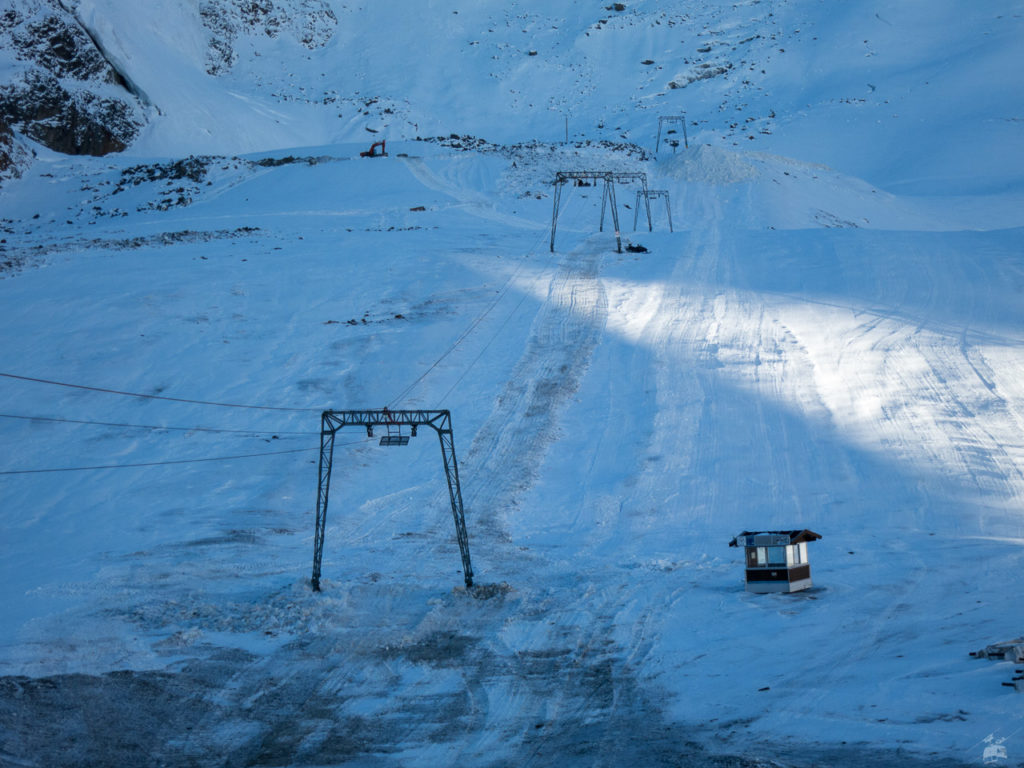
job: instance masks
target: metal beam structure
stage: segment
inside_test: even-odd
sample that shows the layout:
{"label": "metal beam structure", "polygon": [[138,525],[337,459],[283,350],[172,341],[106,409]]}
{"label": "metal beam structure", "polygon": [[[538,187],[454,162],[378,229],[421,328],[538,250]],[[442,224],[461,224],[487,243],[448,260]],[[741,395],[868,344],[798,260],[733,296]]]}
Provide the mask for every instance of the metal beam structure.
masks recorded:
{"label": "metal beam structure", "polygon": [[634,231],[636,231],[641,198],[643,197],[647,204],[649,217],[649,203],[650,199],[664,198],[670,231],[674,232],[672,221],[669,193],[667,190],[638,190],[636,193],[636,200],[634,212]]}
{"label": "metal beam structure", "polygon": [[[615,183],[641,183],[645,194],[647,189],[646,174],[641,172],[585,171],[557,171],[554,183],[554,200],[550,244],[550,251],[554,252],[555,238],[562,186],[570,181],[578,183],[582,181],[603,181],[600,224],[599,231],[603,231],[606,204],[610,203],[616,239],[618,253],[622,253],[621,236],[615,194]],[[649,204],[647,204],[648,229],[652,228]]]}
{"label": "metal beam structure", "polygon": [[667,123],[671,124],[678,123],[682,125],[684,140],[684,147],[688,149],[688,142],[686,126],[685,112],[683,115],[667,116],[660,116],[658,119],[658,134],[656,143],[655,154],[658,152],[662,131],[663,124]]}
{"label": "metal beam structure", "polygon": [[[457,461],[455,452],[451,416],[449,410],[390,410],[385,408],[373,410],[329,410],[322,413],[321,439],[312,579],[312,590],[320,592],[320,579],[335,437],[338,430],[348,426],[360,426],[366,428],[368,436],[372,437],[375,425],[391,429],[409,426],[414,436],[418,426],[426,426],[435,430],[439,438],[451,505],[461,557],[466,587],[473,587],[473,577]],[[381,437],[381,445],[406,445],[409,436],[389,434]]]}
{"label": "metal beam structure", "polygon": [[[648,192],[646,174],[642,172],[611,172],[612,181],[622,184],[635,183],[641,183],[641,189],[637,194],[643,194],[649,228],[649,231],[653,231],[652,221],[648,197]],[[603,231],[604,209],[604,199],[602,203],[601,227],[600,231]],[[635,223],[637,217],[635,213]],[[634,231],[636,227],[634,222]]]}

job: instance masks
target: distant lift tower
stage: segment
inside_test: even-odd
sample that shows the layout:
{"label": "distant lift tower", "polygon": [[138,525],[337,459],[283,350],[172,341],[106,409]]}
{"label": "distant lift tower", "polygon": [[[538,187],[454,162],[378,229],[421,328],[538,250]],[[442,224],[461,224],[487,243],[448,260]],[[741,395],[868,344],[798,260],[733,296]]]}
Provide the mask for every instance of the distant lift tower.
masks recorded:
{"label": "distant lift tower", "polygon": [[[454,447],[451,417],[449,410],[390,410],[386,408],[377,410],[330,410],[322,412],[321,442],[312,579],[313,591],[320,591],[321,567],[335,437],[338,430],[347,426],[361,426],[366,428],[368,437],[373,437],[374,426],[387,431],[380,439],[381,446],[399,446],[408,444],[410,436],[416,436],[418,426],[426,426],[435,430],[439,437],[458,543],[460,548],[466,587],[473,587],[473,577],[456,456]],[[410,434],[403,434],[403,427],[409,427]]]}
{"label": "distant lift tower", "polygon": [[652,199],[664,198],[670,232],[673,232],[669,192],[665,190],[637,190],[634,211],[634,231],[636,231],[641,199],[644,198],[649,212],[649,201]]}
{"label": "distant lift tower", "polygon": [[[660,145],[660,141],[662,133],[662,126],[666,123],[671,124],[676,123],[681,124],[683,130],[684,142],[684,147],[688,149],[688,141],[686,129],[685,114],[674,116],[659,116],[658,133],[656,144],[655,153],[656,154]],[[670,134],[675,131],[669,131]]]}
{"label": "distant lift tower", "polygon": [[641,172],[585,171],[557,171],[554,183],[554,200],[550,244],[550,249],[553,253],[562,186],[570,181],[578,185],[586,185],[590,182],[603,182],[600,224],[599,231],[603,231],[606,205],[610,204],[617,245],[617,252],[622,253],[620,229],[615,194],[615,183],[641,183],[650,231],[652,228],[647,186],[646,174]]}

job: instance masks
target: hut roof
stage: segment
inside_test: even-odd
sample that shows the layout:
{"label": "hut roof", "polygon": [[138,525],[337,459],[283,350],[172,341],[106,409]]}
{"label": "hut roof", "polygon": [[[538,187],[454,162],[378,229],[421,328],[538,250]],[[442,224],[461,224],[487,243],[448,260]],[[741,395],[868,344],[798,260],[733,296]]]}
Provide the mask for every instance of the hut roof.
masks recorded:
{"label": "hut roof", "polygon": [[766,534],[778,536],[788,536],[791,544],[795,544],[821,539],[821,535],[814,532],[808,529],[802,529],[798,530],[749,531],[743,531],[735,537],[729,542],[729,546],[741,546],[739,540],[751,536]]}

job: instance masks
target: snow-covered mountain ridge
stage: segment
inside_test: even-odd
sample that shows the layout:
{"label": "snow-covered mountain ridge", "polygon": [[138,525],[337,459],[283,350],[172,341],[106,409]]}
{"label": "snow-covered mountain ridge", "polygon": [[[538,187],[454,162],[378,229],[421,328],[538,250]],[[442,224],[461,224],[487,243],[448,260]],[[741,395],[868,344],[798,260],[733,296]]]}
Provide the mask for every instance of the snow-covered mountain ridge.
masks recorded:
{"label": "snow-covered mountain ridge", "polygon": [[[1009,182],[1004,164],[993,164],[982,147],[1020,135],[1014,72],[1020,69],[1021,12],[1013,2],[969,6],[947,0],[923,6],[862,2],[836,7],[820,2],[704,2],[680,6],[643,0],[623,5],[519,2],[507,5],[395,2],[384,7],[319,0],[206,1],[18,0],[8,18],[37,18],[37,24],[77,23],[141,100],[136,109],[150,105],[144,131],[131,145],[134,154],[238,153],[354,141],[468,133],[501,142],[564,139],[567,120],[571,139],[614,139],[652,145],[659,115],[687,114],[695,143],[742,144],[825,163],[878,184],[933,184],[949,178],[997,188]],[[912,179],[890,179],[887,171],[896,164],[919,173]],[[948,139],[967,126],[971,140],[962,144]]]}

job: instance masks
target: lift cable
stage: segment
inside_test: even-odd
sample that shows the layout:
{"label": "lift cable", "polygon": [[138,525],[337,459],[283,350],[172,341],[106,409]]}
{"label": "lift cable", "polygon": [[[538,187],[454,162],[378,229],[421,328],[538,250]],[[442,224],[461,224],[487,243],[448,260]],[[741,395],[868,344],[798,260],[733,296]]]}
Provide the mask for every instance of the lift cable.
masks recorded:
{"label": "lift cable", "polygon": [[317,446],[299,449],[229,456],[174,460],[126,464],[34,469],[10,470],[0,471],[0,475],[11,475],[45,473],[114,469],[147,467],[194,463],[220,461],[303,452],[318,450]]}
{"label": "lift cable", "polygon": [[[468,365],[459,377],[444,395],[438,400],[439,404],[443,404],[493,343],[503,332],[505,327],[520,308],[528,297],[528,294],[524,293],[516,305],[504,320],[474,359]],[[572,188],[570,188],[570,194],[566,201],[566,206],[562,207],[563,212],[572,196]],[[579,215],[577,212],[576,217],[573,221],[578,220]],[[552,257],[549,253],[548,260]]]}
{"label": "lift cable", "polygon": [[[440,364],[448,356],[458,348],[461,344],[497,306],[508,292],[514,279],[518,275],[525,265],[525,259],[521,259],[515,270],[509,275],[493,300],[480,314],[476,316],[462,333],[421,375],[403,390],[388,403],[389,409],[402,400]],[[546,236],[542,235],[526,252],[526,256],[535,255]],[[499,329],[499,333],[523,303],[525,295]],[[562,207],[563,212],[572,197],[572,188],[570,193]],[[468,368],[459,379],[460,382],[468,372]],[[474,365],[481,355],[478,355],[469,368]],[[485,350],[494,339],[492,338],[485,347]],[[551,258],[549,253],[547,260]]]}
{"label": "lift cable", "polygon": [[226,403],[139,393],[63,382],[2,372],[0,372],[0,377],[65,387],[147,399],[151,399],[232,408],[300,412],[320,412],[320,408],[306,408],[260,405]]}
{"label": "lift cable", "polygon": [[239,434],[259,436],[265,435],[312,436],[320,433],[312,431],[256,430],[246,430],[219,428],[129,424],[53,417],[6,414],[0,413],[0,418],[50,422],[90,425],[160,431],[178,431]]}
{"label": "lift cable", "polygon": [[518,311],[529,295],[524,293],[517,304],[507,316],[495,332],[472,361],[466,367],[458,378],[438,402],[443,405],[447,399],[474,367],[495,340],[500,336],[511,319]]}
{"label": "lift cable", "polygon": [[[319,447],[304,448],[226,456],[136,463],[72,467],[8,470],[0,470],[0,476],[98,470],[148,467],[222,461],[318,451]],[[346,443],[338,445],[355,445],[364,444],[371,441],[363,439],[359,441]]]}
{"label": "lift cable", "polygon": [[[305,408],[231,403],[140,393],[59,381],[4,372],[0,372],[0,377],[31,382],[138,398],[231,408],[296,412],[320,412],[320,408]],[[461,335],[414,381],[388,403],[388,407],[392,407],[404,398],[468,337],[502,300],[510,288],[513,280],[525,266],[525,260],[520,260],[519,264],[507,279],[493,301],[475,318]],[[527,251],[527,256],[535,254],[544,238],[543,234]],[[570,194],[562,205],[563,212],[571,200],[573,190],[570,187]],[[513,316],[522,304],[522,299],[513,311]],[[506,318],[499,331],[503,329],[510,318]],[[480,358],[479,354],[470,367]],[[465,371],[459,381],[466,375]]]}

